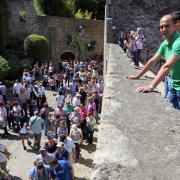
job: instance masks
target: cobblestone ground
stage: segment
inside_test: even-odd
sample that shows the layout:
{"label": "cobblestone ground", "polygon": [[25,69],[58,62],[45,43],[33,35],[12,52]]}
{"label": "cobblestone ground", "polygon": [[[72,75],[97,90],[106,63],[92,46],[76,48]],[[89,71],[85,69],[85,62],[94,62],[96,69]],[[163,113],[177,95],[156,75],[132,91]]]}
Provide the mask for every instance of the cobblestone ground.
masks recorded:
{"label": "cobblestone ground", "polygon": [[[7,166],[10,173],[10,174],[14,176],[13,180],[20,180],[20,179],[24,180],[28,179],[27,174],[29,170],[33,165],[33,161],[36,155],[31,149],[31,147],[28,147],[26,151],[24,150],[18,135],[16,133],[9,131],[10,135],[11,134],[8,138],[9,139],[1,139],[0,141],[6,145],[8,149],[12,154],[9,161],[8,162],[8,166]],[[94,143],[90,145],[86,144],[88,143],[83,142],[81,146],[81,159],[77,161],[74,165],[75,174],[76,180],[86,180],[90,179],[91,174],[92,170],[92,165],[94,154],[96,149],[97,137],[97,131],[95,131],[94,136]],[[47,100],[49,105],[52,109],[56,108],[55,97],[56,96],[53,96],[51,92],[47,91],[46,92]],[[46,138],[43,132],[42,141],[42,146]],[[0,130],[0,134],[4,132]]]}

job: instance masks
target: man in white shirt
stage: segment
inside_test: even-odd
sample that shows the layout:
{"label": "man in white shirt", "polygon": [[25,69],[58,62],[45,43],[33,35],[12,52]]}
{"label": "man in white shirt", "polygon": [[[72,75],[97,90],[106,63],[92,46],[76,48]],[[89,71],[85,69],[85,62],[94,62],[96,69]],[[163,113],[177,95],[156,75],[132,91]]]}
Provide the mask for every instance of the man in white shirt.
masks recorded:
{"label": "man in white shirt", "polygon": [[64,102],[65,97],[62,92],[59,92],[59,96],[58,94],[56,97],[57,106],[61,105],[60,106],[65,103]]}
{"label": "man in white shirt", "polygon": [[139,67],[140,55],[141,51],[143,48],[143,47],[145,40],[144,36],[142,32],[142,30],[139,26],[139,28],[137,28],[137,33],[135,37],[137,49],[137,55],[136,59],[137,57],[137,63]]}
{"label": "man in white shirt", "polygon": [[20,92],[20,90],[23,86],[21,82],[18,81],[20,80],[16,80],[13,87],[13,94],[19,94]]}

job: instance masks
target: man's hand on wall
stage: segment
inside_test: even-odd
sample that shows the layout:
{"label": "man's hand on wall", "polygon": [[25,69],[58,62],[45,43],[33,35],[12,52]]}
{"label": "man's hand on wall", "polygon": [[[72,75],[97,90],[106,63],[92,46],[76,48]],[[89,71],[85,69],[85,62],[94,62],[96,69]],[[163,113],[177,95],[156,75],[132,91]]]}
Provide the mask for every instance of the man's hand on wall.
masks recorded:
{"label": "man's hand on wall", "polygon": [[143,93],[148,93],[153,91],[152,88],[151,88],[148,86],[141,86],[143,87],[138,87],[136,90],[136,92]]}
{"label": "man's hand on wall", "polygon": [[125,77],[130,80],[136,80],[140,78],[138,76],[134,76],[133,75]]}

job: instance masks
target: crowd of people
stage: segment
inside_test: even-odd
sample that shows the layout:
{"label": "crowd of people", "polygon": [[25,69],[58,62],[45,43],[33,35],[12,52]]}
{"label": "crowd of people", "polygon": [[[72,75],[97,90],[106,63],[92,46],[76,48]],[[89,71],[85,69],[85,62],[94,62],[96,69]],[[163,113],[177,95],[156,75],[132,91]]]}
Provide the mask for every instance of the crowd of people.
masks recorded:
{"label": "crowd of people", "polygon": [[[70,60],[65,62],[60,62],[58,68],[55,68],[51,62],[40,65],[38,63],[34,64],[32,68],[24,69],[22,77],[20,80],[16,80],[13,86],[12,96],[8,98],[7,88],[1,81],[0,86],[0,129],[4,129],[4,133],[1,138],[5,138],[9,136],[10,131],[12,130],[19,134],[23,149],[26,150],[31,147],[34,152],[40,153],[34,160],[34,165],[28,174],[28,178],[32,180],[65,179],[69,180],[74,178],[73,168],[73,164],[81,158],[81,144],[84,140],[89,146],[93,143],[93,136],[96,126],[99,122],[99,113],[101,113],[101,108],[104,86],[101,71],[102,73],[103,64],[102,60],[89,60],[82,62],[74,60]],[[0,144],[0,169],[6,173],[7,173],[6,165],[10,154],[4,144]],[[50,108],[47,101],[46,91],[51,91],[52,95],[51,100],[58,106],[54,109]],[[46,143],[41,142],[42,132],[47,138]]]}
{"label": "crowd of people", "polygon": [[[98,124],[98,113],[100,113],[104,87],[104,84],[99,74],[102,70],[102,61],[91,60],[82,62],[70,60],[67,62],[60,62],[57,70],[51,62],[40,65],[37,62],[31,69],[24,69],[22,79],[15,82],[13,88],[13,95],[11,98],[7,97],[7,87],[0,81],[0,129],[4,129],[4,134],[1,138],[6,138],[9,134],[8,130],[12,129],[19,134],[22,141],[22,147],[26,150],[28,145],[35,151],[40,153],[34,160],[34,166],[29,170],[28,177],[30,180],[51,179],[65,179],[69,180],[74,178],[73,164],[81,158],[81,142],[86,140],[89,145],[93,143],[93,136],[96,124]],[[160,21],[160,30],[165,40],[161,45],[157,52],[147,63],[139,73],[135,76],[128,76],[128,78],[133,80],[138,79],[143,75],[164,56],[166,63],[163,65],[155,78],[149,86],[138,87],[137,92],[152,92],[161,80],[168,77],[167,83],[168,89],[166,96],[169,102],[171,102],[176,109],[180,110],[180,36],[178,32],[180,32],[180,12],[176,12],[171,14],[163,16]],[[125,34],[124,41],[119,41],[121,46],[125,51],[130,53],[134,61],[135,66],[139,67],[139,59],[141,50],[145,39],[143,34],[141,28],[137,28],[137,32],[132,32]],[[0,144],[0,175],[3,177],[7,171],[6,166],[10,154],[4,144]],[[51,112],[47,101],[46,90],[50,90],[54,98],[51,100],[56,102],[57,108]],[[42,144],[41,141],[42,131],[48,140]],[[30,138],[34,139],[33,145]]]}
{"label": "crowd of people", "polygon": [[134,62],[135,68],[139,68],[140,56],[142,48],[143,49],[145,41],[145,39],[142,28],[138,27],[136,31],[124,32],[126,33],[122,32],[121,33],[118,39],[119,46],[127,53],[128,57],[132,59]]}

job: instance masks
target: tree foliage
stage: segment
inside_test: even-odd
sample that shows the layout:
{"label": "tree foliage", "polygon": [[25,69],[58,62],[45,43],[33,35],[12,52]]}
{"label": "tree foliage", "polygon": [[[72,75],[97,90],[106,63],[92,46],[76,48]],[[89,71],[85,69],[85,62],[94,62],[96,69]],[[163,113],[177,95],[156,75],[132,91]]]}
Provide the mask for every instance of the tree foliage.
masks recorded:
{"label": "tree foliage", "polygon": [[[40,4],[42,4],[43,5],[45,14],[53,15],[55,16],[74,17],[81,18],[85,18],[89,19],[89,17],[100,19],[104,19],[105,5],[105,0],[44,0],[44,2]],[[34,0],[37,1],[43,1],[41,0]],[[88,15],[88,17],[86,16],[84,15]]]}
{"label": "tree foliage", "polygon": [[42,62],[46,57],[47,59],[48,53],[48,46],[47,39],[43,36],[35,34],[30,34],[32,35],[27,36],[25,40],[24,41],[24,46],[25,54],[28,55],[26,56],[31,58],[35,61],[40,61]]}
{"label": "tree foliage", "polygon": [[69,17],[74,17],[74,1],[72,0],[44,0],[44,12],[47,14],[56,16]]}
{"label": "tree foliage", "polygon": [[3,80],[6,76],[7,78],[8,72],[10,68],[6,59],[4,59],[1,55],[0,58],[0,80]]}
{"label": "tree foliage", "polygon": [[85,12],[87,10],[88,12],[92,12],[92,18],[103,19],[104,19],[105,5],[105,0],[86,0],[88,1],[80,0],[75,0],[74,3],[75,8],[75,12],[77,12],[80,8],[82,12]]}
{"label": "tree foliage", "polygon": [[44,15],[44,1],[42,0],[34,0],[34,8],[36,12],[37,15]]}
{"label": "tree foliage", "polygon": [[88,20],[92,19],[92,12],[90,12],[87,10],[84,12],[80,10],[82,9],[79,9],[75,14],[75,18],[78,19],[86,19]]}
{"label": "tree foliage", "polygon": [[4,52],[6,44],[6,42],[8,35],[9,24],[8,23],[9,18],[8,15],[8,7],[7,0],[0,0],[0,54],[2,55]]}

